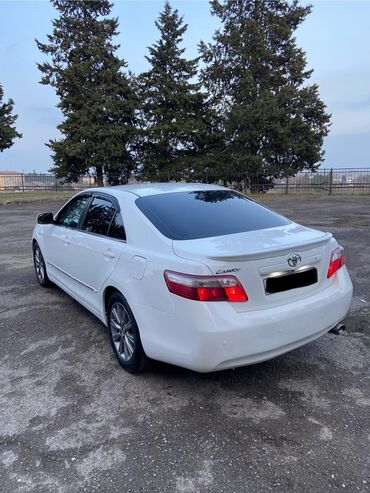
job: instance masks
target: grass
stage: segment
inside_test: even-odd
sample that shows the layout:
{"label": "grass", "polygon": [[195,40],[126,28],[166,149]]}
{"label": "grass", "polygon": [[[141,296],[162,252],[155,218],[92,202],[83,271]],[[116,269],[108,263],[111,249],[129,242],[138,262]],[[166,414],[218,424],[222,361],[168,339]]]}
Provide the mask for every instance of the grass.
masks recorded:
{"label": "grass", "polygon": [[5,204],[18,202],[30,202],[43,200],[48,199],[53,200],[64,199],[68,199],[77,192],[75,191],[27,191],[25,192],[0,192],[0,205]]}

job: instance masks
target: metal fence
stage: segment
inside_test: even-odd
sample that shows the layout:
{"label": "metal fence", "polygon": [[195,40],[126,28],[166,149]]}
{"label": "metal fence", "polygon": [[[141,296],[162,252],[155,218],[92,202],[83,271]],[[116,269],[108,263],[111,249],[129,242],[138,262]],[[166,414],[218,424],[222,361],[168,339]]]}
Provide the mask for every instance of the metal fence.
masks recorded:
{"label": "metal fence", "polygon": [[[139,182],[178,181],[193,181],[225,185],[245,193],[255,192],[274,193],[323,193],[327,194],[358,193],[370,193],[370,168],[334,168],[330,169],[322,169],[316,172],[302,172],[297,175],[275,180],[270,184],[266,181],[250,182],[243,174],[221,174],[215,175],[210,172],[206,172],[192,176],[182,177],[180,173],[176,175],[166,174],[162,176],[158,175],[144,178],[138,175],[132,174],[128,182],[133,183]],[[91,187],[97,186],[97,181],[94,175],[77,176],[71,181],[57,178],[52,174],[25,173],[0,171],[0,191],[5,192],[9,191],[16,192],[35,191],[39,190],[48,191],[76,191]],[[109,176],[111,182],[122,183],[122,177],[119,175]],[[107,177],[104,177],[104,185],[108,186],[110,184]]]}
{"label": "metal fence", "polygon": [[76,176],[74,180],[70,182],[57,178],[54,174],[39,173],[4,172],[0,171],[0,191],[5,191],[19,192],[43,190],[44,191],[68,191],[81,190],[87,188],[96,186],[96,178],[92,175],[80,176]]}

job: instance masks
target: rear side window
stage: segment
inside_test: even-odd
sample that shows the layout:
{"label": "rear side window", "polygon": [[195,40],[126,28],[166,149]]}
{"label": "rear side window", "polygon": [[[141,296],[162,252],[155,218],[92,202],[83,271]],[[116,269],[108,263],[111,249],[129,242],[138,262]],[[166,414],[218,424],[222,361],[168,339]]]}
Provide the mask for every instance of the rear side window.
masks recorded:
{"label": "rear side window", "polygon": [[89,232],[102,235],[107,235],[109,227],[110,227],[112,220],[116,213],[116,209],[110,201],[100,197],[94,197],[91,203],[87,212],[86,217],[82,229]]}
{"label": "rear side window", "polygon": [[57,217],[56,224],[67,227],[76,229],[78,225],[81,217],[85,210],[87,204],[90,198],[89,196],[78,196],[69,202],[60,212]]}
{"label": "rear side window", "polygon": [[117,211],[112,221],[109,229],[108,234],[109,237],[118,239],[122,240],[126,240],[126,236],[123,223],[122,220],[121,214]]}
{"label": "rear side window", "polygon": [[167,193],[142,197],[136,199],[136,205],[162,234],[173,240],[186,240],[227,235],[232,234],[276,227],[289,224],[288,220],[282,216],[233,191],[227,190],[209,190],[205,191]]}

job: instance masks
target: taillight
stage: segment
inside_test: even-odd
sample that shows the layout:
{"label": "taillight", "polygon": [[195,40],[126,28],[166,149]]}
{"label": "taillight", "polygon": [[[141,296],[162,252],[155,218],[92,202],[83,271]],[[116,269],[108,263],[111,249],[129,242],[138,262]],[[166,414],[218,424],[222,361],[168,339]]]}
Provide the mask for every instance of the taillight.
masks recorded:
{"label": "taillight", "polygon": [[227,275],[207,276],[200,276],[187,274],[166,270],[164,276],[169,291],[179,296],[193,300],[204,301],[217,301],[244,302],[249,299],[244,289],[236,277]]}
{"label": "taillight", "polygon": [[344,249],[340,246],[339,246],[332,252],[331,256],[327,274],[327,278],[329,278],[337,272],[346,262],[346,258],[344,254]]}

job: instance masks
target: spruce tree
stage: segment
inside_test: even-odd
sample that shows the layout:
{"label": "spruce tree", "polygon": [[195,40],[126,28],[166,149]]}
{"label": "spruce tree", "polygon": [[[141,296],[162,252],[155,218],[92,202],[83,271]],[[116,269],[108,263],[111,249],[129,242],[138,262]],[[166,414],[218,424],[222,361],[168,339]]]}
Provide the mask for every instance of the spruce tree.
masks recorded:
{"label": "spruce tree", "polygon": [[165,180],[172,178],[185,178],[189,179],[202,173],[203,163],[201,156],[206,143],[207,127],[208,123],[205,105],[204,96],[200,90],[200,84],[194,81],[197,74],[197,60],[189,60],[184,57],[185,49],[181,47],[182,38],[187,28],[179,14],[177,9],[173,9],[166,0],[163,10],[155,24],[160,34],[160,39],[154,45],[149,48],[149,54],[146,58],[150,65],[149,70],[141,74],[138,79],[138,84],[141,104],[140,108],[141,140],[141,160],[143,176],[154,179]]}
{"label": "spruce tree", "polygon": [[112,42],[117,33],[118,19],[109,17],[112,4],[107,0],[50,0],[60,15],[53,22],[53,33],[49,35],[47,44],[36,41],[39,49],[48,56],[50,60],[37,65],[43,75],[40,82],[54,87],[60,99],[58,105],[64,117],[63,121],[58,127],[62,135],[61,139],[51,140],[47,145],[52,149],[54,164],[52,170],[58,176],[73,180],[91,169],[95,171],[100,185],[103,181],[103,171],[107,174],[111,182],[115,180],[116,173],[120,173],[123,182],[127,180],[133,167],[132,145],[135,137],[134,117],[136,102],[130,80],[124,70],[127,64],[115,54],[119,46]]}
{"label": "spruce tree", "polygon": [[11,147],[15,138],[21,138],[22,134],[18,133],[15,127],[15,122],[17,118],[17,115],[13,114],[14,101],[10,98],[7,102],[3,102],[4,93],[3,88],[0,84],[0,153],[6,149]]}
{"label": "spruce tree", "polygon": [[305,53],[296,43],[294,33],[312,9],[308,6],[300,6],[297,1],[273,0],[212,0],[211,12],[221,20],[221,28],[213,35],[213,42],[199,44],[205,66],[201,73],[201,78],[210,95],[210,101],[217,116],[216,123],[222,136],[222,160],[214,163],[228,173],[239,173],[245,176],[252,191],[258,191],[270,187],[273,179],[293,175],[304,169],[315,171],[321,162],[324,154],[322,149],[323,139],[328,133],[330,116],[319,96],[317,84],[308,84],[312,71],[307,70]]}

